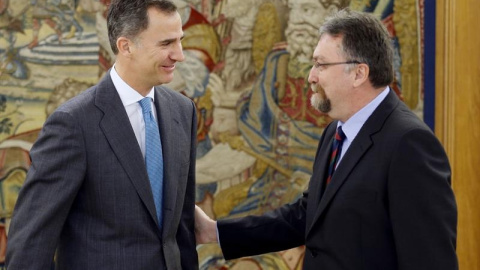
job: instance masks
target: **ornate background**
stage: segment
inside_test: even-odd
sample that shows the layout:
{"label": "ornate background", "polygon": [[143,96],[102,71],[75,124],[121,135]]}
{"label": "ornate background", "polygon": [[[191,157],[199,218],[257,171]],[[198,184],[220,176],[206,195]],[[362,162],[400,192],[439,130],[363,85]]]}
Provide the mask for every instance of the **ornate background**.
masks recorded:
{"label": "ornate background", "polygon": [[[318,27],[327,14],[345,6],[373,13],[381,19],[389,30],[395,50],[395,81],[392,87],[397,93],[419,116],[423,118],[424,96],[423,70],[424,18],[424,0],[175,0],[179,6],[184,24],[185,37],[183,44],[187,61],[177,65],[177,74],[170,86],[196,101],[198,111],[197,202],[210,216],[217,219],[261,213],[295,200],[307,186],[317,144],[323,128],[331,120],[309,107],[309,87],[306,80],[311,64],[311,56],[318,39]],[[15,202],[30,164],[28,153],[45,119],[58,105],[94,84],[113,65],[114,57],[109,48],[106,30],[105,10],[110,0],[0,0],[0,269],[3,269],[9,223]],[[303,247],[275,253],[229,261],[224,260],[218,245],[202,245],[198,247],[201,269],[302,269]]]}

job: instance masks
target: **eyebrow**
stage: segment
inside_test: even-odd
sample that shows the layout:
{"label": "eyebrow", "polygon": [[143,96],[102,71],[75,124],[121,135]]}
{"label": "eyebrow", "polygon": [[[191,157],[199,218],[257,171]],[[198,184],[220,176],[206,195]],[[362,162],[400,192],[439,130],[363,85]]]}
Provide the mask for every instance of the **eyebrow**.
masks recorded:
{"label": "eyebrow", "polygon": [[319,60],[325,61],[325,58],[321,56],[316,56],[312,58],[312,61],[316,62],[314,61],[321,61]]}
{"label": "eyebrow", "polygon": [[[168,39],[162,40],[158,42],[160,44],[169,43],[173,42],[177,40],[177,38],[171,38],[173,39]],[[185,35],[183,35],[180,37],[180,41],[182,41],[185,37]]]}

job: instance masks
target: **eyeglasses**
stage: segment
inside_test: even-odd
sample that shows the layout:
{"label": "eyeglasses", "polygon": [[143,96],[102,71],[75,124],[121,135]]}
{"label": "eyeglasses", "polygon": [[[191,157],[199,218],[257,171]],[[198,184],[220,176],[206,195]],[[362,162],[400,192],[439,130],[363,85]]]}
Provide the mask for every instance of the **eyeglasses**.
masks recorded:
{"label": "eyeglasses", "polygon": [[362,63],[356,60],[349,60],[351,61],[341,62],[325,63],[314,63],[314,66],[318,68],[318,67],[322,67],[334,65],[347,64],[358,64]]}

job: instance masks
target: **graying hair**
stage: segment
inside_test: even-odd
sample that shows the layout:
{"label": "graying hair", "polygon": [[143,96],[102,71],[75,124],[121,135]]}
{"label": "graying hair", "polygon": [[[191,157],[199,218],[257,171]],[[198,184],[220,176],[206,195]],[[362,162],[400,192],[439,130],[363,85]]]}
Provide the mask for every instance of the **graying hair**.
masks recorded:
{"label": "graying hair", "polygon": [[336,37],[342,37],[342,50],[345,56],[349,60],[355,60],[368,65],[370,70],[369,79],[374,87],[381,87],[389,85],[393,80],[394,76],[393,63],[393,52],[392,43],[387,30],[383,24],[375,17],[368,13],[353,11],[347,8],[338,12],[327,18],[319,30],[320,36],[327,34]]}

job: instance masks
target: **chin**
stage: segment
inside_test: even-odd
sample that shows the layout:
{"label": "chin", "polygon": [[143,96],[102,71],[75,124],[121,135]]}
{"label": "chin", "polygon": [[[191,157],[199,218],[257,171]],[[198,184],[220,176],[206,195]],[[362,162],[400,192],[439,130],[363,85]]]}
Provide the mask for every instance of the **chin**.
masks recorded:
{"label": "chin", "polygon": [[325,99],[318,93],[316,93],[311,96],[310,100],[312,107],[320,112],[325,114],[329,114],[331,110],[331,102],[329,99]]}
{"label": "chin", "polygon": [[158,85],[167,84],[173,81],[173,76],[169,76],[167,77],[163,77],[159,79],[159,81]]}

